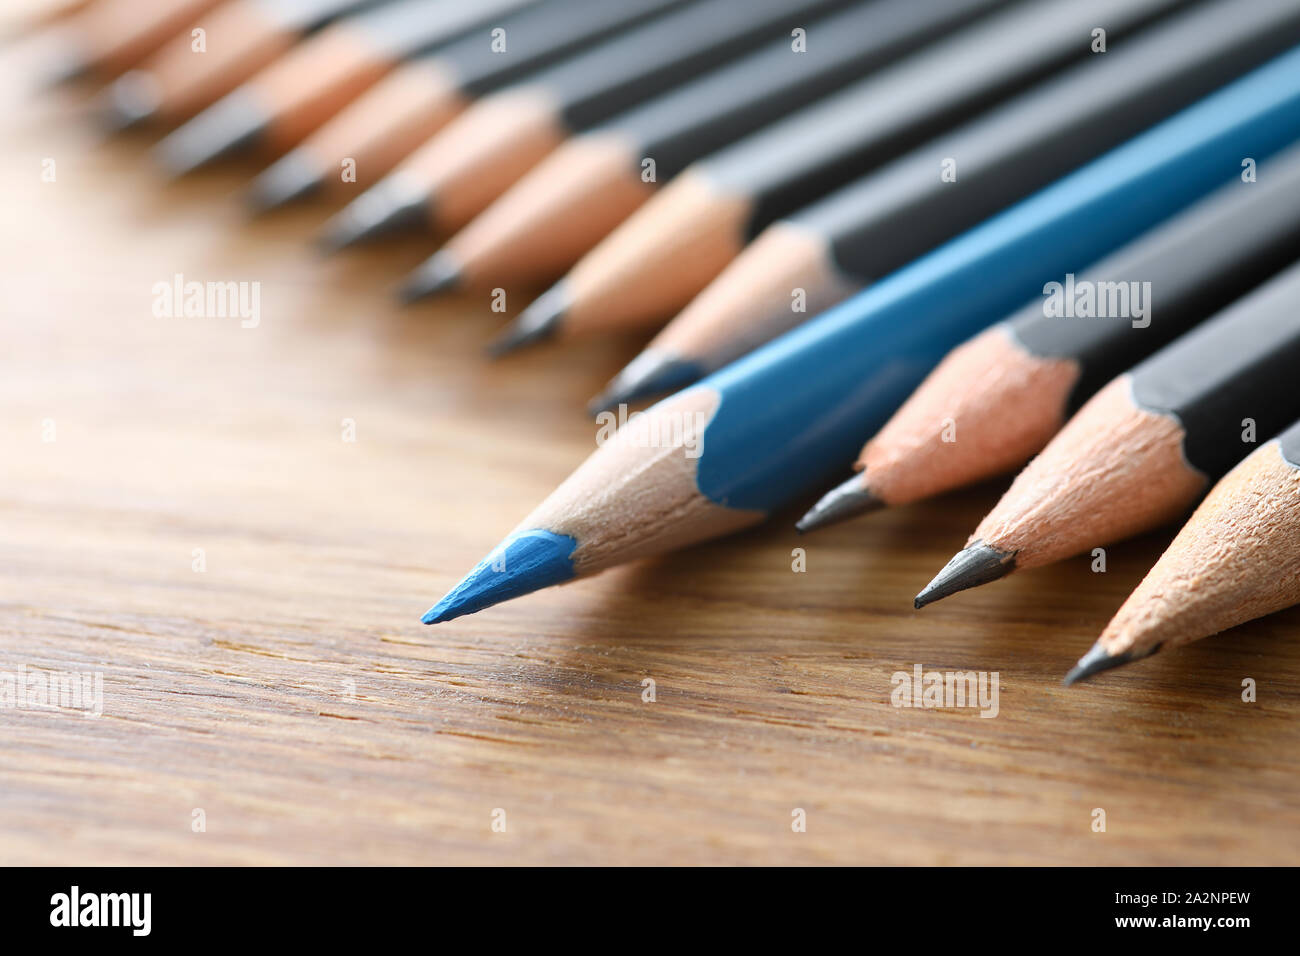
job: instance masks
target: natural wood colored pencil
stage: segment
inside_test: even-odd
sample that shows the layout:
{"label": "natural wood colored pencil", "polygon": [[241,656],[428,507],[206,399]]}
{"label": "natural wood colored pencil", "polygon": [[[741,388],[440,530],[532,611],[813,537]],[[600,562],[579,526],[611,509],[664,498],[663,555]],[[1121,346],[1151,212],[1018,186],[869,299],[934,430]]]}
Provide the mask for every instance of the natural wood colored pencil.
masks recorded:
{"label": "natural wood colored pencil", "polygon": [[[700,0],[664,10],[607,38],[584,38],[583,46],[552,63],[529,71],[509,84],[497,68],[506,61],[499,57],[488,57],[478,70],[450,70],[460,79],[458,107],[491,114],[491,120],[467,116],[448,133],[464,163],[447,182],[430,181],[431,203],[436,214],[439,189],[460,193],[466,187],[479,192],[478,177],[493,183],[499,192],[542,159],[558,143],[711,68],[773,36],[786,36],[791,25],[857,0],[755,0],[740,5],[733,0]],[[451,118],[440,104],[430,104],[430,117],[391,98],[365,97],[353,109],[345,110],[295,150],[294,163],[317,171],[312,184],[304,184],[295,195],[302,195],[338,177],[326,176],[341,158],[335,143],[363,140],[367,147],[361,156],[349,151],[372,183],[404,157],[439,131]],[[415,140],[412,124],[425,135]],[[563,11],[550,11],[547,16],[558,19]]]}
{"label": "natural wood colored pencil", "polygon": [[1300,264],[1292,267],[1100,390],[1021,473],[971,536],[968,543],[915,599],[918,608],[964,589],[993,581],[1014,571],[1054,562],[1168,523],[1191,507],[1207,485],[1228,471],[1246,452],[1253,429],[1272,435],[1300,414],[1300,393],[1286,378],[1300,358],[1300,325],[1295,318],[1295,303],[1300,300]]}
{"label": "natural wood colored pencil", "polygon": [[[606,282],[623,282],[630,291],[623,299],[600,292],[601,329],[638,330],[662,324],[706,288],[767,225],[835,189],[888,163],[899,188],[880,187],[897,205],[932,203],[947,210],[955,233],[997,210],[998,191],[976,180],[969,188],[945,183],[937,172],[946,153],[922,154],[921,143],[1087,53],[1080,39],[1099,16],[1116,35],[1169,10],[1168,0],[1107,0],[1086,10],[1070,2],[1020,5],[998,12],[816,103],[698,160],[690,169],[698,188],[687,194],[666,190],[651,200],[656,207],[678,201],[682,208],[652,214],[659,222],[676,224],[686,242],[709,227],[689,221],[688,212],[705,219],[715,208],[745,203],[748,209],[738,231],[717,232],[714,246],[693,246],[693,259],[716,270],[693,269],[690,279],[676,275],[677,238],[646,230],[634,284],[633,273],[606,276]],[[1006,154],[1040,152],[1041,180],[1033,180],[1034,165],[992,181],[1013,201],[1015,186],[1024,180],[1026,192],[1070,168],[1065,158],[1088,159],[1087,146],[1095,140],[1094,155],[1145,125],[1192,100],[1199,81],[1180,72],[1200,49],[1155,59],[1118,51],[1114,68],[1098,60],[1085,78],[1058,92],[1017,128],[1011,119],[995,130],[973,121],[957,155],[975,154],[973,174],[980,174],[984,154],[998,154],[987,165],[994,168]],[[872,259],[881,276],[938,243],[945,218],[917,208],[914,215],[892,208],[898,219],[880,227],[883,241],[862,243],[880,252]],[[501,341],[502,349],[538,338],[538,328],[575,336],[588,328],[580,317],[566,330],[567,315],[550,312],[561,299],[559,292],[544,299],[545,309],[527,310]],[[1067,132],[1077,139],[1052,147],[1067,134],[1025,144],[1024,129],[1058,124],[1090,98],[1111,122],[1103,135],[1086,119]],[[767,282],[752,296],[790,321],[789,287],[770,300]],[[1164,84],[1161,69],[1170,58],[1187,94],[1180,100]],[[1206,65],[1201,92],[1234,73]],[[1232,30],[1208,41],[1235,50],[1243,44]],[[570,306],[575,313],[591,312],[576,296]],[[654,284],[658,294],[642,298],[639,288]],[[861,278],[845,270],[845,278],[862,286]],[[1213,19],[1192,36],[1222,23]],[[831,260],[820,272],[842,268]],[[884,262],[897,246],[897,259]]]}
{"label": "natural wood colored pencil", "polygon": [[[1042,82],[769,225],[670,324],[674,348],[657,338],[635,362],[640,376],[620,375],[598,402],[615,406],[679,387],[688,366],[699,377],[734,360],[759,343],[774,338],[977,223],[1261,63],[1300,41],[1300,8],[1291,0],[1260,0],[1244,10],[1236,0],[1212,0],[1137,31],[1105,57],[1085,57]],[[1098,16],[1116,33],[1119,26],[1098,3],[1062,9],[1036,5],[1016,23],[1017,31],[990,30],[986,40],[937,57],[928,69],[900,77],[878,97],[889,104],[858,122],[862,130],[879,123],[881,134],[913,122],[945,95],[926,85],[931,73],[938,91],[961,78],[947,96],[967,96],[980,86],[995,87],[1032,63],[1021,52],[1031,36],[1041,62],[1077,57],[1077,36]],[[761,156],[751,170],[732,170],[742,181],[765,177]],[[703,166],[720,185],[728,186],[729,175],[707,159]],[[951,161],[961,171],[953,180],[936,173]],[[768,149],[779,154],[788,147],[769,136]],[[663,363],[665,382],[655,373],[654,355]],[[796,309],[794,289],[808,302]],[[991,56],[990,43],[1007,43]]]}
{"label": "natural wood colored pencil", "polygon": [[347,11],[373,3],[377,0],[320,0],[315,4],[284,5],[271,0],[229,0],[208,13],[201,24],[206,36],[202,55],[196,55],[190,33],[178,33],[134,69],[118,78],[103,94],[105,121],[113,128],[124,128],[147,120],[172,125],[210,105],[291,48],[308,31]]}
{"label": "natural wood colored pencil", "polygon": [[1217,484],[1109,624],[1091,650],[1066,677],[1069,684],[1104,670],[1207,637],[1235,626],[1300,603],[1300,425],[1252,453]]}
{"label": "natural wood colored pencil", "polygon": [[143,5],[136,0],[101,0],[72,15],[58,19],[52,29],[56,32],[58,51],[54,55],[57,61],[51,75],[54,80],[68,79],[92,71],[114,76],[134,66],[180,30],[190,26],[194,19],[215,7],[220,0],[155,0]]}
{"label": "natural wood colored pencil", "polygon": [[857,474],[823,496],[797,525],[805,531],[881,507],[902,505],[1018,468],[1039,451],[1096,389],[1300,258],[1300,146],[1261,163],[1256,182],[1245,183],[1235,174],[1227,185],[1086,271],[1075,281],[1062,276],[1061,295],[1072,300],[1077,290],[1139,289],[1144,320],[1121,314],[1069,319],[1050,312],[1040,297],[1003,322],[952,351],[860,454]]}

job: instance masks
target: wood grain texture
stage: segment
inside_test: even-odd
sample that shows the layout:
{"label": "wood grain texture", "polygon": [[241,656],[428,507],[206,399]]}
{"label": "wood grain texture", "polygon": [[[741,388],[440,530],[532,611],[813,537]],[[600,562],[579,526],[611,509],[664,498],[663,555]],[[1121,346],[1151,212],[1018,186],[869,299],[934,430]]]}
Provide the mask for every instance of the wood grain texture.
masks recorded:
{"label": "wood grain texture", "polygon": [[[417,618],[594,447],[582,404],[640,343],[596,341],[542,349],[491,365],[478,352],[497,329],[483,295],[403,312],[389,304],[391,286],[431,249],[420,241],[319,262],[303,242],[327,212],[314,207],[249,225],[231,195],[253,170],[231,166],[168,188],[147,164],[143,139],[96,144],[77,111],[87,91],[30,96],[20,80],[31,65],[12,49],[0,65],[2,335],[0,391],[0,671],[40,668],[103,672],[104,715],[0,709],[0,863],[226,864],[331,863],[1291,863],[1300,849],[1300,615],[1290,611],[1066,691],[1059,681],[1152,563],[1168,534],[1111,548],[1109,572],[1092,574],[1085,559],[1025,574],[914,614],[909,602],[999,495],[997,484],[797,539],[789,526],[806,506],[734,538],[555,589],[434,629]],[[1000,672],[1000,715],[891,707],[891,676],[912,666]],[[179,272],[190,279],[262,282],[262,323],[152,317],[152,285]],[[1242,678],[1259,681],[1259,702],[1240,701]],[[807,547],[807,573],[791,573],[792,548]],[[1107,833],[1090,831],[1094,807],[1107,810]],[[793,809],[807,811],[807,833],[791,832]],[[40,182],[45,157],[56,159],[57,182]],[[493,809],[506,810],[507,832],[491,832]],[[342,419],[355,420],[356,442],[342,442]],[[656,681],[656,702],[641,701],[644,678]],[[205,549],[206,572],[192,571],[193,548]],[[206,832],[192,832],[193,809],[205,810]]]}

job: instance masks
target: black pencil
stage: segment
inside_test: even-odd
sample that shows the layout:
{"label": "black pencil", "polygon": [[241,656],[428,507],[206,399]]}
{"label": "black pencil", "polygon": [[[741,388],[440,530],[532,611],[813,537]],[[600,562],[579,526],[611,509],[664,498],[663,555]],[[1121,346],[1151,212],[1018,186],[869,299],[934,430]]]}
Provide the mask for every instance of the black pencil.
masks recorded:
{"label": "black pencil", "polygon": [[[806,39],[817,51],[816,56],[795,53],[790,36],[777,39],[733,62],[686,83],[572,138],[525,178],[528,182],[545,173],[557,215],[547,216],[551,249],[584,251],[692,160],[822,97],[1006,0],[935,0],[921,5],[912,0],[876,0],[814,21],[805,30]],[[432,229],[438,212],[420,200],[426,189],[422,171],[401,168],[342,215],[327,233],[329,244],[340,246],[412,224]]]}
{"label": "black pencil", "polygon": [[219,0],[157,0],[142,7],[138,0],[99,0],[56,20],[50,31],[54,39],[46,80],[51,83],[63,82],[92,72],[114,77],[134,66],[164,43],[173,35],[216,6]]}
{"label": "black pencil", "polygon": [[[552,334],[576,335],[605,330],[636,330],[656,326],[689,303],[765,226],[827,192],[884,164],[1075,59],[1090,56],[1091,30],[1103,21],[1116,48],[1125,29],[1171,9],[1169,2],[1056,3],[1021,5],[997,14],[887,70],[697,162],[582,261],[556,287],[522,314],[500,343],[504,349]],[[923,159],[925,184],[942,185],[943,168],[927,154]],[[1097,58],[1108,62],[1120,56],[1113,50]]]}
{"label": "black pencil", "polygon": [[[438,45],[437,51],[412,63],[411,71],[398,71],[399,97],[409,101],[403,108],[403,117],[419,112],[429,114],[442,123],[474,98],[593,43],[597,43],[658,13],[682,6],[690,0],[621,0],[613,4],[602,0],[541,0],[452,40]],[[261,180],[251,198],[254,209],[285,200],[299,190],[312,188],[318,169],[295,156],[287,159]],[[289,144],[295,146],[347,104],[343,103]],[[423,83],[423,96],[416,92]],[[473,6],[476,17],[482,11]]]}
{"label": "black pencil", "polygon": [[[427,201],[439,206],[435,193],[449,194],[460,208],[482,207],[566,138],[744,52],[772,36],[788,36],[790,29],[821,13],[859,0],[699,0],[681,8],[674,8],[550,66],[527,74],[515,83],[480,100],[449,125],[446,135],[425,147],[451,153],[440,158],[442,174]],[[298,146],[253,184],[265,207],[306,196],[333,181],[342,156],[352,157],[370,184],[394,166],[404,148],[422,134],[427,138],[440,129],[441,116],[454,110],[425,110],[402,91],[409,78],[394,75],[381,82]]]}
{"label": "black pencil", "polygon": [[1253,448],[1251,443],[1274,435],[1300,415],[1300,392],[1291,376],[1300,361],[1300,265],[1295,265],[1099,390],[1016,479],[1011,488],[977,528],[968,543],[915,599],[918,608],[964,589],[995,580],[1019,569],[1045,565],[1154,528],[1179,517],[1222,475]]}
{"label": "black pencil", "polygon": [[[398,62],[462,37],[493,18],[520,6],[528,0],[481,0],[470,6],[458,0],[400,0],[342,19],[310,37],[165,138],[154,150],[164,168],[178,176],[237,150],[258,144],[275,154],[287,150],[396,66]],[[485,32],[474,37],[475,42],[487,47],[490,40]]]}
{"label": "black pencil", "polygon": [[798,523],[802,532],[878,508],[899,506],[1013,470],[1032,458],[1099,387],[1300,258],[1300,146],[1260,163],[1253,181],[1234,173],[1229,184],[1081,274],[1056,277],[1043,297],[951,352],[858,456],[858,473],[824,496]]}
{"label": "black pencil", "polygon": [[174,124],[211,104],[292,47],[299,40],[336,19],[389,1],[385,0],[229,0],[203,18],[205,41],[202,56],[196,56],[191,35],[187,31],[173,37],[142,63],[113,82],[103,93],[101,110],[109,129],[123,129],[146,121]]}
{"label": "black pencil", "polygon": [[[1091,57],[951,133],[771,224],[672,322],[596,404],[600,409],[680,387],[723,365],[829,307],[1006,206],[1022,198],[1300,40],[1300,5],[1291,0],[1261,0],[1244,7],[1234,0],[1220,0],[1156,24],[1112,46],[1107,55]],[[804,311],[791,308],[791,288],[804,294]]]}

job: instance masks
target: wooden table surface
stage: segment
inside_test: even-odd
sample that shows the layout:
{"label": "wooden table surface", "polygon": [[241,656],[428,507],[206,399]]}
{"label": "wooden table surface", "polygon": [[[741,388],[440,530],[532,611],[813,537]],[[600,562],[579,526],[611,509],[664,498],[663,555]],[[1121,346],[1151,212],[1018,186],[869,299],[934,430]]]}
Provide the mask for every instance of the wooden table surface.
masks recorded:
{"label": "wooden table surface", "polygon": [[[168,186],[148,164],[146,136],[99,143],[84,118],[85,91],[30,94],[22,46],[0,63],[0,317],[0,673],[101,672],[103,716],[9,706],[0,710],[0,863],[334,864],[338,863],[1149,864],[1294,863],[1300,850],[1300,614],[1292,611],[1068,690],[1059,681],[1158,553],[1166,534],[1112,547],[1104,575],[1083,559],[1023,575],[914,614],[909,598],[947,559],[1000,490],[992,485],[798,539],[790,528],[798,508],[749,533],[529,597],[432,629],[418,616],[595,446],[582,404],[638,346],[633,340],[540,350],[492,365],[479,352],[500,322],[480,295],[403,311],[387,294],[430,245],[396,244],[321,262],[304,243],[330,210],[323,204],[248,223],[233,196],[255,166],[235,165]],[[181,273],[188,280],[261,282],[262,321],[252,330],[229,318],[155,318],[152,287]],[[1001,695],[996,719],[969,709],[894,708],[891,675],[913,669],[998,671]],[[807,548],[807,572],[791,571],[794,547]],[[1258,702],[1241,700],[1243,678],[1257,681]],[[55,159],[56,182],[42,183],[43,159]],[[1093,832],[1094,808],[1106,811],[1106,832]]]}

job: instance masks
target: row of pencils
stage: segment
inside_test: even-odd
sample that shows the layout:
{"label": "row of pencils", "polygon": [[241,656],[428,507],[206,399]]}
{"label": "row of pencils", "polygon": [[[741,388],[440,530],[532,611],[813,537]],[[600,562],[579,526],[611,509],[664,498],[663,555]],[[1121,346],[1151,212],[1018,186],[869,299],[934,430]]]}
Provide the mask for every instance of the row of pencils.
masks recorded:
{"label": "row of pencils", "polygon": [[1291,377],[1300,361],[1300,0],[347,0],[63,0],[73,8],[47,28],[58,43],[52,73],[104,77],[98,112],[113,129],[151,122],[167,131],[154,150],[165,170],[178,176],[237,151],[261,149],[275,158],[247,193],[257,212],[322,194],[349,198],[318,239],[329,252],[397,231],[435,236],[442,244],[401,287],[407,302],[452,289],[541,292],[501,333],[492,352],[637,329],[655,337],[590,405],[594,414],[669,395],[628,421],[423,618],[439,623],[560,582],[748,527],[858,468],[802,517],[801,532],[929,497],[1025,466],[1001,500],[915,601],[917,607],[1026,569],[1066,559],[1194,514],[1068,678],[1070,682],[1300,602],[1300,391]]}

